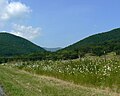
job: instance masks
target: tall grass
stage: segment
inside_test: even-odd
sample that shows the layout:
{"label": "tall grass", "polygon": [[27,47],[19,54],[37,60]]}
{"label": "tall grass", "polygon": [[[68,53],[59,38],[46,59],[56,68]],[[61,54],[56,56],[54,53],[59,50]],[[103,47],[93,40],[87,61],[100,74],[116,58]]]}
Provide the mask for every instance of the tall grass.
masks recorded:
{"label": "tall grass", "polygon": [[111,90],[116,92],[120,92],[120,60],[119,56],[115,56],[109,57],[108,55],[108,58],[98,57],[88,57],[82,58],[80,61],[79,59],[77,60],[55,61],[50,61],[52,60],[46,61],[40,61],[18,62],[12,62],[8,64],[1,64],[3,65],[11,67],[13,67],[28,71],[33,73],[38,74],[44,75],[53,76],[57,78],[65,80],[79,84],[87,86],[90,86],[102,88],[107,88]]}
{"label": "tall grass", "polygon": [[104,90],[100,90],[98,89],[85,87],[69,83],[62,80],[57,79],[46,76],[42,76],[31,74],[27,72],[13,68],[5,67],[7,66],[1,66],[0,64],[0,84],[3,85],[4,90],[7,96],[119,96],[119,93],[112,92]]}

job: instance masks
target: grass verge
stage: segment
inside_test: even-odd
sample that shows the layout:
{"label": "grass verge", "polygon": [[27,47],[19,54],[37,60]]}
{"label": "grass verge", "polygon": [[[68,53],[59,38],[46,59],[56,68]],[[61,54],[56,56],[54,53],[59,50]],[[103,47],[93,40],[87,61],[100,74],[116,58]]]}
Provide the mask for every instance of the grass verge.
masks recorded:
{"label": "grass verge", "polygon": [[42,76],[29,73],[17,69],[6,67],[0,65],[0,83],[4,88],[5,91],[8,96],[119,96],[119,94],[118,93],[114,93],[107,91],[91,88],[84,87],[67,82],[57,79],[50,77]]}

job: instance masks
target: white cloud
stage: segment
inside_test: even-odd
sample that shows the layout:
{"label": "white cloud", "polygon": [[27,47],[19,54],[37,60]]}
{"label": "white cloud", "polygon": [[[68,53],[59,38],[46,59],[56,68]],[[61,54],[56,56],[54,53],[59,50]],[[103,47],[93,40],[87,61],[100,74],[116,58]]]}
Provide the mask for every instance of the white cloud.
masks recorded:
{"label": "white cloud", "polygon": [[37,27],[39,28],[34,28],[31,26],[27,26],[15,24],[13,24],[13,29],[11,33],[18,36],[31,40],[35,38],[40,35],[41,31],[41,28]]}
{"label": "white cloud", "polygon": [[[17,23],[19,19],[21,20],[28,15],[28,13],[30,13],[32,11],[28,6],[23,3],[22,3],[19,1],[16,2],[12,0],[0,0],[0,28],[5,28],[3,27],[8,28],[10,29],[7,30],[13,29],[11,30],[13,31],[8,31],[11,33],[15,35],[20,36],[27,39],[31,40],[36,38],[36,37],[40,35],[41,31],[41,28],[37,27],[39,28],[34,28],[31,26],[26,26],[17,24],[13,24],[12,28],[9,27],[12,27],[10,26],[11,24],[16,22]],[[7,31],[0,31],[3,32],[9,32]],[[12,23],[11,21],[12,19]]]}
{"label": "white cloud", "polygon": [[16,2],[12,1],[13,2],[8,2],[8,0],[0,0],[0,8],[1,6],[0,11],[0,20],[5,21],[5,20],[9,20],[15,18],[20,18],[25,16],[26,14],[31,12],[31,9],[27,6],[24,4],[20,2]]}

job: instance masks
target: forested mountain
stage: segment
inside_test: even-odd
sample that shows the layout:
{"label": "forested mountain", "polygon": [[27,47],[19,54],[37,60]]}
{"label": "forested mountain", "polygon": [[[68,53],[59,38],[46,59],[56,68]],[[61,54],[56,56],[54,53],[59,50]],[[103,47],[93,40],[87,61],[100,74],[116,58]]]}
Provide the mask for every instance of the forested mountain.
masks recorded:
{"label": "forested mountain", "polygon": [[82,40],[81,40],[78,42],[65,48],[66,49],[75,49],[76,47],[76,49],[84,46],[95,45],[104,44],[102,43],[114,41],[119,41],[120,39],[120,28],[112,30],[111,31],[97,34],[90,36]]}
{"label": "forested mountain", "polygon": [[0,56],[8,56],[6,57],[19,55],[28,54],[34,52],[41,52],[46,51],[44,49],[40,47],[25,39],[8,33],[0,33]]}
{"label": "forested mountain", "polygon": [[[79,57],[81,57],[88,53],[92,54],[90,55],[95,55],[100,56],[106,54],[110,52],[117,52],[115,53],[120,54],[120,28],[106,32],[97,34],[88,37],[74,44],[62,49],[57,51],[58,52],[49,52],[42,48],[25,39],[22,38],[8,33],[0,33],[0,57],[4,56],[3,57],[19,56],[19,59],[20,58],[27,58],[29,60],[50,60],[67,59],[75,59]],[[21,57],[19,55],[23,56]],[[29,55],[24,55],[27,54]]]}
{"label": "forested mountain", "polygon": [[96,34],[88,37],[82,40],[81,40],[78,42],[63,49],[57,52],[60,54],[61,54],[61,53],[66,55],[67,53],[68,58],[70,55],[70,59],[72,56],[72,58],[76,58],[78,53],[78,55],[83,55],[87,53],[92,53],[92,54],[100,56],[106,53],[112,52],[113,51],[117,53],[118,54],[120,54],[120,28],[118,28],[107,32]]}

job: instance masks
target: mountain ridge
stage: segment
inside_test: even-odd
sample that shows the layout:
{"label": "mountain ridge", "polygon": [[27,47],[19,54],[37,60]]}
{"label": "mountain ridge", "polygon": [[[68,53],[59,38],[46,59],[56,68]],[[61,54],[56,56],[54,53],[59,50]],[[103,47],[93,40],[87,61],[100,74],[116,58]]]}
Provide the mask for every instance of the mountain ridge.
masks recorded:
{"label": "mountain ridge", "polygon": [[24,54],[28,54],[33,52],[44,51],[45,51],[43,48],[36,45],[30,41],[21,37],[8,33],[4,32],[1,32],[0,35],[0,56],[11,56]]}
{"label": "mountain ridge", "polygon": [[[79,43],[80,44],[81,43],[81,45],[85,45],[87,41],[87,44],[89,43],[89,44],[93,44],[93,43],[100,43],[101,41],[98,40],[94,41],[94,39],[91,40],[91,38],[94,38],[94,36],[97,36],[97,38],[101,38],[104,34],[109,34],[109,36],[107,36],[104,38],[104,40],[102,40],[102,41],[112,40],[113,38],[116,38],[116,40],[119,40],[120,38],[119,37],[120,36],[120,28],[117,28],[106,32],[102,32],[102,33],[94,34],[94,35],[89,36],[73,44],[72,44],[64,48],[67,48],[67,47],[73,46],[73,45],[77,45]],[[118,35],[114,35],[115,33],[118,33]],[[114,36],[114,37],[111,37],[111,36]],[[113,32],[114,31],[114,32]],[[110,34],[111,33],[111,34]],[[118,36],[119,35],[119,36]],[[117,37],[117,38],[116,37]],[[93,40],[93,41],[92,41]]]}
{"label": "mountain ridge", "polygon": [[116,54],[120,54],[120,28],[116,28],[118,29],[114,29],[109,31],[96,34],[89,36],[88,37],[81,40],[77,42],[62,49],[58,51],[58,54],[65,54],[63,55],[67,57],[66,58],[72,59],[70,58],[74,59],[79,57],[79,55],[81,55],[80,57],[83,56],[88,53],[92,53],[94,55],[100,56],[106,54],[110,52],[116,52]]}

